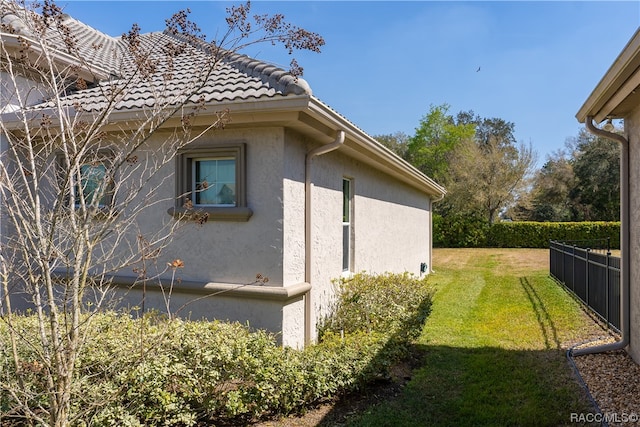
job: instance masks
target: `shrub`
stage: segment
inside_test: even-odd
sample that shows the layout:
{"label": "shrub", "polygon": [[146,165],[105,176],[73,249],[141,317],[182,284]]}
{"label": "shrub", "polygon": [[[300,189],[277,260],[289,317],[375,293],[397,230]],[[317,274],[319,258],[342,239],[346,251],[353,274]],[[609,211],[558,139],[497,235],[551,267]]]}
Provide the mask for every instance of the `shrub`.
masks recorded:
{"label": "shrub", "polygon": [[425,278],[419,278],[408,273],[400,274],[387,273],[380,275],[372,275],[365,273],[358,273],[351,278],[338,280],[338,298],[332,314],[320,324],[319,333],[321,340],[326,340],[328,334],[333,340],[338,333],[347,336],[369,334],[380,336],[385,345],[377,351],[376,358],[369,362],[369,376],[386,375],[388,368],[406,354],[412,341],[419,335],[431,308],[432,296],[432,289]]}
{"label": "shrub", "polygon": [[452,214],[444,216],[433,214],[433,243],[435,247],[482,247],[486,246],[487,235],[489,227],[486,219],[481,217],[472,215]]}
{"label": "shrub", "polygon": [[[92,325],[77,363],[73,392],[72,417],[77,425],[113,426],[141,426],[217,424],[244,424],[258,417],[287,415],[319,401],[355,389],[385,373],[386,369],[403,354],[409,340],[419,334],[430,307],[431,292],[425,280],[406,275],[383,275],[379,277],[361,274],[341,284],[342,292],[336,315],[326,322],[321,342],[299,350],[278,346],[275,335],[262,331],[254,331],[238,323],[172,320],[153,313],[136,318],[120,313],[94,313],[85,320]],[[38,357],[27,344],[21,343],[17,350],[24,362],[20,379],[29,383],[31,407],[47,407],[45,386],[37,371],[44,368]],[[13,412],[16,396],[7,393],[19,380],[9,352],[9,345],[0,349],[1,390],[0,411],[17,419],[19,415]],[[37,323],[33,316],[14,316],[13,323],[28,340],[38,340]],[[6,323],[0,322],[0,342],[8,342]]]}
{"label": "shrub", "polygon": [[358,273],[352,277],[334,282],[338,289],[338,299],[334,307],[332,314],[323,321],[319,329],[321,339],[325,331],[350,333],[374,331],[391,335],[396,334],[404,329],[420,329],[430,309],[432,290],[426,278],[419,278],[408,273],[400,274],[387,273],[380,275],[372,275],[365,273]]}

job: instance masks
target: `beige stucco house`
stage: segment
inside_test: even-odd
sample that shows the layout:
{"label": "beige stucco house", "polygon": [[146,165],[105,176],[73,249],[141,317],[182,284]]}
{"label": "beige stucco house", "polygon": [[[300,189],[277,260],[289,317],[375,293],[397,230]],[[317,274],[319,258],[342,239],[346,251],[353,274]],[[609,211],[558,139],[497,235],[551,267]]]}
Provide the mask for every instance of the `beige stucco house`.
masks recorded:
{"label": "beige stucco house", "polygon": [[[640,364],[640,171],[640,30],[636,32],[587,99],[576,115],[577,119],[595,134],[618,141],[621,145],[621,247],[622,251],[621,270],[621,324],[622,340],[614,344],[593,349],[588,351],[598,351],[619,348],[626,348],[636,362]],[[606,122],[610,119],[624,119],[624,135],[612,133]],[[595,125],[605,122],[600,128]]]}
{"label": "beige stucco house", "polygon": [[[176,160],[162,167],[162,184],[155,196],[169,201],[160,209],[150,210],[141,227],[153,228],[174,220],[184,208],[183,194],[188,194],[216,169],[219,192],[201,192],[188,201],[208,216],[201,225],[181,228],[163,254],[165,260],[181,259],[184,263],[173,291],[172,306],[189,305],[181,314],[194,318],[235,320],[279,333],[285,345],[298,346],[315,339],[317,321],[328,312],[336,291],[331,281],[357,272],[407,272],[426,275],[432,264],[432,203],[444,196],[445,190],[314,96],[308,83],[264,62],[237,54],[226,58],[200,91],[203,108],[195,120],[194,129],[205,126],[222,110],[227,110],[231,121],[223,129],[209,130],[178,153]],[[68,101],[100,106],[102,81],[117,78],[113,55],[93,56],[90,86],[68,94]],[[127,126],[153,102],[154,91],[144,87],[124,99],[112,115],[114,134]],[[121,55],[120,39],[103,34],[68,16],[64,20],[86,46],[105,46]],[[142,293],[131,271],[120,271],[112,277],[124,297],[123,304],[139,305]],[[10,92],[1,94],[4,121],[8,124],[15,109]],[[176,124],[169,121],[148,143],[160,145],[167,134],[176,131]],[[148,293],[145,304],[163,311],[164,302],[160,294]],[[141,36],[151,44],[170,35],[155,33]],[[1,18],[21,34],[15,16],[6,15]],[[189,64],[176,64],[176,70],[187,70],[182,78],[188,78]],[[254,283],[257,273],[269,278],[268,283]],[[27,88],[38,84],[25,76],[22,84]],[[61,53],[60,60],[74,61]],[[13,37],[4,33],[5,44]],[[32,104],[43,102],[35,97]]]}

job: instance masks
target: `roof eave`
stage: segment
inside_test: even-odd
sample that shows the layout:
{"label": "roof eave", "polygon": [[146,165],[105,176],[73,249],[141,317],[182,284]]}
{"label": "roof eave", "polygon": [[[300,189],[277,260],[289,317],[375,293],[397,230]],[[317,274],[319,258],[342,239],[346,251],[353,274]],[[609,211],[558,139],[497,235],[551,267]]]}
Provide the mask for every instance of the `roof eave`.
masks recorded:
{"label": "roof eave", "polygon": [[[77,70],[78,76],[87,81],[92,82],[108,79],[111,75],[109,71],[94,64],[90,65],[83,63],[73,56],[52,48],[50,53],[54,62],[63,67],[73,67]],[[0,32],[0,41],[7,50],[14,50],[18,51],[24,48],[20,39],[30,42],[27,60],[36,67],[44,51],[41,43],[26,36]]]}
{"label": "roof eave", "polygon": [[[434,197],[443,197],[446,193],[445,188],[385,147],[351,122],[314,97],[310,97],[309,108],[309,113],[322,123],[326,123],[335,132],[342,129],[347,135],[341,150],[358,159],[373,165],[394,177]],[[329,141],[333,138],[333,134],[327,136]]]}
{"label": "roof eave", "polygon": [[[331,143],[340,129],[348,135],[341,149],[346,154],[371,165],[431,196],[439,198],[446,194],[446,190],[432,179],[385,147],[351,122],[311,95],[288,95],[274,98],[227,101],[211,103],[193,119],[193,126],[210,124],[210,117],[228,108],[232,117],[229,127],[252,125],[264,125],[288,127],[304,133],[310,134],[321,143]],[[109,116],[109,124],[106,129],[115,131],[124,129],[123,125],[128,128],[136,128],[147,117],[140,108],[113,111]],[[3,115],[4,126],[8,129],[22,129],[26,120],[14,112]],[[166,127],[179,125],[179,117],[165,122]]]}
{"label": "roof eave", "polygon": [[443,197],[446,193],[445,188],[384,146],[344,117],[312,95],[305,94],[256,99],[213,103],[194,120],[194,125],[207,121],[207,116],[226,108],[230,110],[232,117],[229,127],[241,126],[249,124],[262,125],[274,125],[286,127],[311,135],[322,143],[332,143],[340,129],[346,133],[345,143],[339,148],[346,154],[373,166],[433,197]]}
{"label": "roof eave", "polygon": [[636,96],[636,90],[640,85],[640,28],[639,28],[588,97],[576,115],[577,121],[584,123],[589,115],[599,122],[609,118],[623,118],[628,109],[624,108],[627,103],[629,97]]}

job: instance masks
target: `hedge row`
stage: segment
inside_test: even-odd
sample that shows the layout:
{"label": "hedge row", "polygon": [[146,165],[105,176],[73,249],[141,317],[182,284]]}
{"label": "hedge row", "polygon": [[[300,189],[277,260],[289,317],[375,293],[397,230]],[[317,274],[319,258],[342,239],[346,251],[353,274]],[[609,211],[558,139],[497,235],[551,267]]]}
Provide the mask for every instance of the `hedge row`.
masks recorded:
{"label": "hedge row", "polygon": [[492,225],[487,236],[487,243],[489,247],[515,247],[538,248],[549,248],[549,240],[566,241],[579,241],[583,244],[595,248],[595,245],[602,245],[605,239],[609,239],[610,249],[620,249],[620,222],[501,222]]}
{"label": "hedge row", "polygon": [[499,222],[490,226],[481,218],[457,216],[442,217],[434,214],[433,230],[434,247],[493,247],[516,248],[549,248],[549,240],[568,241],[580,241],[591,247],[598,244],[597,240],[609,239],[611,249],[620,249],[620,222]]}
{"label": "hedge row", "polygon": [[[355,389],[372,380],[385,376],[389,367],[405,353],[411,340],[418,336],[431,305],[431,290],[426,280],[407,275],[375,275],[357,274],[353,279],[339,283],[342,293],[333,313],[323,324],[321,342],[300,350],[279,346],[274,336],[265,332],[250,330],[247,326],[220,322],[169,320],[160,315],[148,314],[140,319],[125,314],[110,312],[95,314],[85,320],[86,341],[77,363],[77,370],[72,387],[72,415],[77,426],[149,426],[244,425],[263,417],[281,417],[333,396]],[[32,316],[13,316],[14,327],[27,342],[20,341],[16,349],[20,361],[17,371],[9,345],[0,348],[0,415],[7,425],[28,425],[22,405],[34,408],[42,417],[49,410],[47,384],[44,373],[47,368],[41,352],[28,343],[37,343],[39,339],[37,317]],[[7,322],[0,322],[0,344],[9,342]]]}

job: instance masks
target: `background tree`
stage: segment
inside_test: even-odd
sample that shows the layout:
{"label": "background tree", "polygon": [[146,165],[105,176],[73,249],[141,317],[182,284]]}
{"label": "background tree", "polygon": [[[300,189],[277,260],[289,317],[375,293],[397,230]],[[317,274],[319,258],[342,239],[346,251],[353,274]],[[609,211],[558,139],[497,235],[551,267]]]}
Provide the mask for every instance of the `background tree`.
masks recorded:
{"label": "background tree", "polygon": [[407,154],[409,139],[410,139],[408,135],[402,132],[395,132],[397,133],[382,135],[377,135],[372,137],[403,159],[406,158]]}
{"label": "background tree", "polygon": [[574,217],[574,204],[569,195],[575,186],[576,179],[571,162],[562,154],[556,153],[555,156],[550,156],[542,167],[536,172],[529,192],[523,192],[515,207],[507,216],[515,220],[550,221],[571,221]]}
{"label": "background tree", "polygon": [[[71,404],[84,399],[80,382],[88,380],[75,368],[92,326],[92,311],[107,307],[111,272],[135,267],[141,281],[146,281],[153,273],[145,267],[155,263],[180,222],[170,221],[154,230],[143,231],[145,213],[161,202],[156,196],[165,179],[157,173],[173,160],[177,150],[206,132],[223,126],[228,120],[226,111],[218,111],[205,125],[195,128],[192,120],[206,108],[199,93],[223,61],[242,48],[255,43],[282,43],[287,50],[304,49],[318,51],[324,42],[320,36],[287,23],[281,15],[251,17],[249,3],[227,9],[226,28],[217,39],[206,39],[197,25],[188,19],[188,11],[179,12],[167,20],[166,33],[142,37],[136,24],[122,38],[124,51],[95,43],[88,53],[70,28],[61,8],[49,0],[41,4],[0,2],[0,67],[1,76],[0,131],[5,149],[0,154],[0,192],[2,196],[4,237],[0,267],[3,281],[2,321],[9,330],[11,341],[0,353],[13,359],[15,381],[0,380],[0,395],[10,395],[18,407],[10,408],[11,414],[29,419],[28,424],[64,426],[82,420],[82,414],[75,413],[76,419],[71,419]],[[33,304],[40,340],[21,347],[33,349],[29,354],[19,353],[17,343],[25,337],[14,325],[11,298],[23,295]],[[114,129],[113,122],[124,100],[131,100],[141,88],[155,93],[152,100],[136,117]],[[107,55],[117,62],[117,75],[95,82],[102,70],[88,59]],[[191,79],[186,83],[176,77],[176,63],[184,60],[193,67],[186,71]],[[91,89],[93,102],[85,105],[74,93]],[[164,135],[161,147],[149,143],[150,137],[162,127]],[[158,268],[160,272],[182,267],[178,260]],[[299,75],[301,68],[292,60],[292,74]],[[42,387],[32,389],[34,374]]]}
{"label": "background tree", "polygon": [[516,147],[512,145],[502,145],[500,140],[495,139],[481,145],[474,141],[466,143],[456,151],[456,155],[451,165],[452,182],[448,187],[451,197],[449,204],[460,212],[474,212],[484,217],[488,224],[493,224],[501,210],[505,209],[515,200],[518,193],[527,183],[527,177],[535,163],[535,155],[531,147],[523,145]]}
{"label": "background tree", "polygon": [[435,210],[446,217],[456,215],[482,217],[489,224],[496,220],[498,214],[516,200],[517,195],[527,183],[527,179],[535,163],[536,155],[532,148],[523,144],[517,145],[514,135],[514,124],[499,118],[483,118],[470,111],[459,112],[455,117],[449,114],[449,106],[445,104],[440,106],[432,106],[428,114],[424,116],[414,136],[410,139],[406,157],[417,168],[447,188],[447,197],[435,206]]}
{"label": "background tree", "polygon": [[617,143],[591,134],[585,130],[581,130],[577,136],[567,140],[566,150],[560,150],[548,156],[547,161],[536,173],[531,186],[526,192],[521,193],[517,204],[508,214],[510,218],[521,220],[548,221],[618,221],[620,209],[620,148]]}
{"label": "background tree", "polygon": [[457,147],[465,141],[472,139],[475,133],[475,125],[471,123],[458,123],[449,113],[450,107],[446,104],[436,106],[431,106],[429,112],[421,119],[413,137],[409,141],[406,157],[408,161],[421,171],[446,187],[451,179],[449,169],[453,154]]}
{"label": "background tree", "polygon": [[576,184],[570,195],[577,209],[575,219],[591,221],[599,220],[606,221],[617,221],[620,217],[620,148],[617,142],[594,135],[582,129],[576,139],[574,157],[572,163],[576,180]]}

